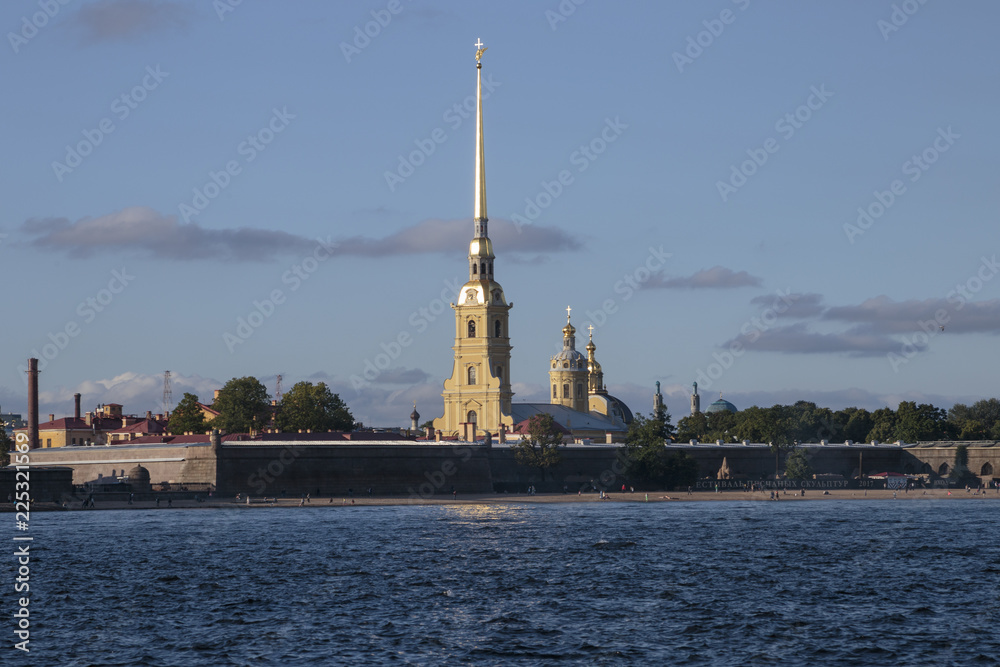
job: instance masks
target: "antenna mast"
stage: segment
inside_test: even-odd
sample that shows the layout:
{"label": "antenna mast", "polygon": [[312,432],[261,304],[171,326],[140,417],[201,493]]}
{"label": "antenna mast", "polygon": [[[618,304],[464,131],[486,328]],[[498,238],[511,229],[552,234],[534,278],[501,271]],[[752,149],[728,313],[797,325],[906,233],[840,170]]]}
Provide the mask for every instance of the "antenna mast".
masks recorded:
{"label": "antenna mast", "polygon": [[163,410],[164,416],[168,414],[171,408],[172,402],[172,392],[170,379],[171,377],[171,373],[169,370],[164,372],[163,391],[163,395],[162,399],[163,405]]}

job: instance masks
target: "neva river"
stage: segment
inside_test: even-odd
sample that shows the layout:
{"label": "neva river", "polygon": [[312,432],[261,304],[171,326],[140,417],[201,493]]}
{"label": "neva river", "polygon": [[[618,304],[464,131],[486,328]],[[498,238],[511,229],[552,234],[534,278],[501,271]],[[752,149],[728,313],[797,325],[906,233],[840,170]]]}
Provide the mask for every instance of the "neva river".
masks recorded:
{"label": "neva river", "polygon": [[996,664],[1000,655],[1000,504],[991,500],[909,501],[639,503],[286,508],[282,509],[65,512],[32,516],[31,657],[14,650],[9,615],[2,664],[63,665],[393,665],[710,664],[753,665]]}

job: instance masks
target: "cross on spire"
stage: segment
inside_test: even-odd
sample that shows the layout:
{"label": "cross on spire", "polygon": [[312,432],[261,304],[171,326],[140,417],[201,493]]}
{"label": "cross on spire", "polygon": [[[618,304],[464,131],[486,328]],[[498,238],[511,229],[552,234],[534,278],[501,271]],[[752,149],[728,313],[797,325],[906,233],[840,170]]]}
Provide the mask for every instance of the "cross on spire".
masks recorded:
{"label": "cross on spire", "polygon": [[567,313],[567,319],[568,323],[570,321],[571,307],[569,306],[568,305],[566,309]]}
{"label": "cross on spire", "polygon": [[592,324],[588,326],[588,328],[590,337],[592,340],[592,335],[594,328],[594,327]]}
{"label": "cross on spire", "polygon": [[477,38],[477,42],[475,45],[477,48],[478,49],[482,48],[483,44],[482,45],[481,39]]}

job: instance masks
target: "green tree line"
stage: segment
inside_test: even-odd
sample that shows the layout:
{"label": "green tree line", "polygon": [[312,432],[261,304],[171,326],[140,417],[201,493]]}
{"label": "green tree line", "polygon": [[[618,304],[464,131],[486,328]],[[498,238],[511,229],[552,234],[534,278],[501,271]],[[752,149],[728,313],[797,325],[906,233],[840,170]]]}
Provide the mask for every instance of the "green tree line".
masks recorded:
{"label": "green tree line", "polygon": [[792,405],[775,405],[769,408],[754,406],[735,413],[727,412],[700,413],[681,418],[677,424],[677,440],[683,442],[694,439],[704,442],[736,442],[743,441],[773,443],[777,446],[820,441],[841,442],[848,440],[856,442],[911,442],[937,440],[1000,440],[1000,400],[991,398],[978,401],[971,405],[957,404],[947,411],[929,404],[920,404],[910,401],[902,401],[896,410],[887,407],[871,411],[854,407],[833,411],[807,401],[799,401]]}
{"label": "green tree line", "polygon": [[316,432],[353,430],[357,425],[346,403],[324,383],[298,382],[283,396],[274,409],[264,384],[252,376],[231,379],[220,391],[211,408],[220,414],[212,419],[206,419],[197,395],[186,392],[169,418],[170,433],[204,433],[214,428],[226,433],[246,433],[252,430],[258,431],[270,426],[273,415],[276,428],[283,432],[295,432],[309,430]]}

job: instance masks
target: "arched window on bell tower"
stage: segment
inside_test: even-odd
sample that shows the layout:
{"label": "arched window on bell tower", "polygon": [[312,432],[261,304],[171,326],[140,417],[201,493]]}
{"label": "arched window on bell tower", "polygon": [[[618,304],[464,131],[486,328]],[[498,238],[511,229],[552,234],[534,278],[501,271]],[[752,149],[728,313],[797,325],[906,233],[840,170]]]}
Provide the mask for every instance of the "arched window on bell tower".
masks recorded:
{"label": "arched window on bell tower", "polygon": [[563,398],[566,399],[570,398],[569,384],[563,384],[562,392],[563,394]]}
{"label": "arched window on bell tower", "polygon": [[475,385],[477,382],[476,374],[476,370],[475,366],[469,366],[467,374],[468,380],[468,385]]}
{"label": "arched window on bell tower", "polygon": [[474,320],[470,319],[468,322],[468,338],[472,338],[476,337],[476,326]]}
{"label": "arched window on bell tower", "polygon": [[552,395],[553,399],[554,399],[558,398],[557,385],[553,383],[552,388]]}
{"label": "arched window on bell tower", "polygon": [[497,319],[494,324],[494,337],[498,338],[501,337],[502,332],[502,328],[501,321]]}
{"label": "arched window on bell tower", "polygon": [[576,388],[576,398],[579,398],[578,399],[583,397],[583,387],[582,383],[577,383]]}

